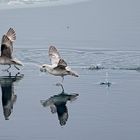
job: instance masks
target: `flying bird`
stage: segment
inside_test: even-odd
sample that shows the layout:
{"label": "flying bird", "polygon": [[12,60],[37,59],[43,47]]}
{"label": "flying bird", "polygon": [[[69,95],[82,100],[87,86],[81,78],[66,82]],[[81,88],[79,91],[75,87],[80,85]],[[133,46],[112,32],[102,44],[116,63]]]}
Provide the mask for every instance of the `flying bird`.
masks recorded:
{"label": "flying bird", "polygon": [[47,72],[51,74],[56,76],[60,76],[62,77],[62,81],[64,80],[64,76],[69,75],[73,76],[78,77],[78,73],[77,75],[76,72],[72,71],[70,67],[67,66],[67,64],[64,59],[62,59],[58,51],[54,46],[50,46],[49,51],[49,57],[52,64],[53,65],[44,64],[41,66],[40,71],[43,72]]}
{"label": "flying bird", "polygon": [[7,33],[2,36],[1,45],[1,49],[0,64],[3,65],[9,65],[9,67],[3,71],[8,71],[11,67],[11,65],[15,65],[13,66],[18,70],[20,70],[16,65],[23,66],[23,65],[20,61],[15,58],[14,59],[12,55],[13,49],[13,43],[16,39],[16,33],[14,29],[12,28],[10,28],[7,32]]}

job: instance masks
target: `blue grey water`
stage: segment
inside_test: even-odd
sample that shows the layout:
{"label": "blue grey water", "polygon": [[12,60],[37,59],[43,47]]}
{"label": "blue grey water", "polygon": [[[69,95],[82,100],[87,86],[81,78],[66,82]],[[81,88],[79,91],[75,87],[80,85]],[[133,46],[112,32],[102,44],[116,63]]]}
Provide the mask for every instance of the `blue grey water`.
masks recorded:
{"label": "blue grey water", "polygon": [[[123,0],[113,1],[109,0],[105,1],[103,0],[75,1],[58,0],[54,1],[32,0],[20,0],[12,1],[9,0],[1,1],[0,6],[0,34],[1,36],[11,27],[15,28],[17,35],[17,39],[14,45],[14,55],[25,64],[21,71],[21,75],[14,76],[18,73],[13,67],[11,70],[12,77],[8,77],[8,73],[1,71],[0,74],[1,99],[0,112],[0,139],[5,140],[47,140],[45,139],[54,140],[74,139],[83,140],[87,139],[102,140],[100,139],[109,140],[140,140],[140,101],[139,103],[140,95],[140,46],[140,11],[139,6],[140,2],[136,0]],[[67,76],[64,80],[63,85],[66,96],[63,96],[61,87],[56,86],[56,83],[61,82],[61,77],[52,76],[46,73],[41,73],[38,66],[45,63],[50,63],[48,56],[48,49],[50,45],[55,45],[62,56],[72,68],[80,74],[78,78]],[[42,107],[41,100],[46,101],[50,98],[59,103],[55,104],[57,111],[53,110],[50,106]],[[70,102],[68,96],[78,94],[77,99]],[[107,81],[110,82],[110,86],[99,84]],[[59,123],[62,115],[64,123]],[[1,66],[0,70],[4,69],[7,66]]]}

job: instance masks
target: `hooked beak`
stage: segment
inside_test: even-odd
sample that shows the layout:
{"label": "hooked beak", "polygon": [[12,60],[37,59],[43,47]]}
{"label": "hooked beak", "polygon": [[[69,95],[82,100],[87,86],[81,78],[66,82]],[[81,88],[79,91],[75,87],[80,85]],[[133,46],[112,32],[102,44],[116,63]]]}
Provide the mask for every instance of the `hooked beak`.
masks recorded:
{"label": "hooked beak", "polygon": [[41,66],[40,69],[41,72],[46,72],[46,70],[44,66]]}

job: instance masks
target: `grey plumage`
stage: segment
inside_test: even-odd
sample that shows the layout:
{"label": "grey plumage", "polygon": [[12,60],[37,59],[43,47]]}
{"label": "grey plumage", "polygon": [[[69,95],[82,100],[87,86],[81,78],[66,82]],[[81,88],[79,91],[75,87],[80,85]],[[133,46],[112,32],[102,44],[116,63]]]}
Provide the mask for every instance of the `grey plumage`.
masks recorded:
{"label": "grey plumage", "polygon": [[9,68],[5,70],[8,71],[12,64],[13,65],[14,65],[16,69],[20,70],[19,69],[19,67],[18,69],[15,65],[23,66],[21,62],[15,58],[14,59],[12,55],[13,51],[13,43],[16,39],[16,33],[14,29],[12,28],[10,28],[7,32],[7,33],[2,36],[1,45],[1,49],[0,64],[3,65],[9,65]]}
{"label": "grey plumage", "polygon": [[53,65],[44,64],[41,66],[40,71],[45,72],[47,71],[49,73],[56,76],[61,76],[63,80],[64,76],[68,75],[72,75],[73,76],[78,77],[78,74],[77,74],[70,69],[67,64],[65,60],[61,58],[61,57],[58,51],[54,46],[50,46],[49,49],[49,57],[52,64]]}

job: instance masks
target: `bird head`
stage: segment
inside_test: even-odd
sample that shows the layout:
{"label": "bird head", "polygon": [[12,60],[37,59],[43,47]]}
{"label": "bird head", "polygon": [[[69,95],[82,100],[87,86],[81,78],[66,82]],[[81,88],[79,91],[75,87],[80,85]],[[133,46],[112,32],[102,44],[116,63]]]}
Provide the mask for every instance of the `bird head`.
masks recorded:
{"label": "bird head", "polygon": [[43,72],[47,72],[49,68],[49,65],[45,64],[43,64],[42,66],[41,64],[40,71]]}

